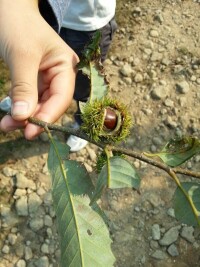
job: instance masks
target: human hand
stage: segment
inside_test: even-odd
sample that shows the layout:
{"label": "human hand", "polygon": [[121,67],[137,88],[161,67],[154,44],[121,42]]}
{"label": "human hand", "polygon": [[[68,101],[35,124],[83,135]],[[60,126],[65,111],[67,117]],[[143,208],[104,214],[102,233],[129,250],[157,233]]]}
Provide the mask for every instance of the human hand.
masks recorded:
{"label": "human hand", "polygon": [[55,122],[66,110],[70,104],[73,96],[76,71],[76,65],[78,62],[78,57],[70,47],[66,45],[62,39],[58,35],[47,23],[40,14],[38,8],[38,0],[0,0],[0,55],[6,62],[10,71],[11,80],[11,84],[10,96],[12,100],[11,116],[7,115],[3,117],[0,123],[0,130],[7,132],[20,128],[24,128],[24,134],[27,139],[32,139],[42,132],[41,128],[28,122],[28,117],[33,116],[47,122]]}

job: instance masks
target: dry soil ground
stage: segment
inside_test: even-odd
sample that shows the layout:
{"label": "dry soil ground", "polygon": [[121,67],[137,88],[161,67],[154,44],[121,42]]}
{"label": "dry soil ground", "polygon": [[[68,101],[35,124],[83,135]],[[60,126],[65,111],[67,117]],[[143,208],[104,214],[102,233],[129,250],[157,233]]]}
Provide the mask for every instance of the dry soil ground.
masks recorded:
{"label": "dry soil ground", "polygon": [[[116,34],[105,66],[111,86],[111,94],[127,104],[133,117],[134,125],[130,136],[124,146],[137,151],[157,151],[174,135],[193,135],[199,138],[200,90],[200,32],[199,28],[200,12],[200,6],[199,1],[187,0],[140,0],[130,1],[124,0],[117,2],[117,21],[119,26]],[[50,194],[50,180],[45,166],[48,150],[48,144],[43,136],[37,140],[30,142],[26,141],[20,132],[6,134],[0,133],[0,262],[0,267],[20,266],[55,266],[59,253],[57,245],[57,239],[54,214],[52,210]],[[153,267],[191,267],[200,266],[200,237],[198,229],[181,225],[173,216],[172,201],[175,185],[163,171],[132,159],[142,179],[140,194],[130,189],[106,192],[102,199],[102,206],[109,217],[111,222],[110,229],[113,240],[112,248],[117,259],[116,266],[121,267],[134,267],[138,266]],[[90,172],[94,171],[97,148],[92,144],[80,152],[71,154],[71,158],[82,161]],[[4,97],[9,87],[7,68],[1,62],[0,71],[0,96]],[[33,218],[15,203],[21,198],[28,203],[28,210],[33,209],[32,204],[37,205],[39,209]],[[15,187],[15,178],[27,182],[26,178],[30,179],[35,183],[30,185],[30,190]],[[197,155],[184,166],[189,169],[199,170],[200,157]],[[64,123],[71,121],[74,108],[73,104],[60,121]],[[163,238],[167,239],[166,244],[162,242]],[[190,177],[179,177],[184,180]],[[60,134],[57,138],[64,139]]]}

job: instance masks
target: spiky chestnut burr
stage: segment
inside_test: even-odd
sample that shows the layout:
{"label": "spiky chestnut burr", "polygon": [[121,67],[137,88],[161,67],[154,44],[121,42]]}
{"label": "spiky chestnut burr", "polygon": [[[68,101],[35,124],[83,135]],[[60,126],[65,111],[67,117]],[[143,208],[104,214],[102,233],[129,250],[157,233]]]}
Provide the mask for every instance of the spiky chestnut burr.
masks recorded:
{"label": "spiky chestnut burr", "polygon": [[113,143],[121,141],[125,139],[130,132],[130,129],[132,125],[131,118],[129,114],[125,105],[118,102],[118,100],[111,99],[106,97],[99,100],[97,99],[90,103],[86,103],[82,111],[82,117],[83,123],[81,127],[84,132],[88,134],[90,138],[96,141],[113,142]]}

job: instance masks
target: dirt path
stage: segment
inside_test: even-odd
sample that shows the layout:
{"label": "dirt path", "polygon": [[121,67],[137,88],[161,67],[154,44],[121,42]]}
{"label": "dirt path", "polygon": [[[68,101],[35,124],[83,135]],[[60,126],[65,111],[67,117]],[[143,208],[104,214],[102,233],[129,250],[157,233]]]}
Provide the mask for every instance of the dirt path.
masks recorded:
{"label": "dirt path", "polygon": [[[131,135],[124,146],[137,151],[149,151],[154,152],[164,145],[172,136],[193,135],[199,138],[200,90],[200,58],[199,1],[188,0],[183,1],[179,0],[152,1],[148,0],[124,1],[118,1],[117,18],[119,26],[108,58],[105,65],[111,85],[111,94],[127,104],[133,117],[134,125]],[[44,136],[33,142],[25,141],[19,131],[7,135],[0,133],[0,267],[26,266],[31,267],[35,266],[40,267],[56,266],[59,255],[54,210],[53,212],[50,190],[50,180],[46,166],[48,147]],[[153,267],[196,267],[200,266],[200,230],[179,223],[175,220],[171,200],[176,186],[165,173],[136,160],[132,160],[142,179],[140,194],[130,189],[114,191],[109,191],[102,197],[102,205],[110,220],[110,229],[113,240],[112,248],[117,259],[116,266],[121,267],[134,267],[138,266]],[[84,162],[88,171],[93,172],[97,150],[96,146],[90,145],[78,153],[71,154],[71,158]],[[9,87],[9,83],[5,66],[1,64],[0,71],[0,78],[1,98]],[[199,169],[200,156],[198,155],[186,164],[187,169]],[[60,122],[71,121],[74,109],[74,104]],[[25,189],[24,184],[30,189]],[[64,136],[58,136],[64,140]]]}

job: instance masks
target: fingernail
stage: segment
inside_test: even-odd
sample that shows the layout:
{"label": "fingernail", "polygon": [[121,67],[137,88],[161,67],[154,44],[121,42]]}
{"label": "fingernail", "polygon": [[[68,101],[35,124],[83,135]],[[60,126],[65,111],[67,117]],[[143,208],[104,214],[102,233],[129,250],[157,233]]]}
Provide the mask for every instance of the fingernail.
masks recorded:
{"label": "fingernail", "polygon": [[11,114],[15,116],[23,115],[27,114],[29,105],[27,102],[23,101],[18,101],[12,104]]}

